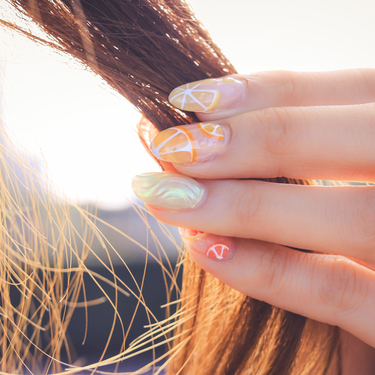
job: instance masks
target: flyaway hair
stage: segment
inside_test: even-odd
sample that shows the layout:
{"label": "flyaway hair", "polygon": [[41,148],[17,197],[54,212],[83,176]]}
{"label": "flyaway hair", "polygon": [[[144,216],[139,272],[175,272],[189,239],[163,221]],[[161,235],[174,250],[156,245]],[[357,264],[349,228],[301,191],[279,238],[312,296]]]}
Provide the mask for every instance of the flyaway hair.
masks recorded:
{"label": "flyaway hair", "polygon": [[[195,114],[182,112],[169,104],[167,99],[170,91],[181,84],[207,78],[214,78],[236,73],[235,69],[211,39],[207,31],[197,19],[183,0],[6,0],[17,10],[20,17],[36,24],[45,32],[45,38],[35,35],[29,30],[4,20],[0,21],[5,26],[21,32],[37,42],[48,45],[77,59],[106,81],[110,86],[130,101],[158,130],[197,121]],[[167,320],[173,329],[174,338],[169,347],[170,355],[164,367],[168,375],[186,374],[219,375],[276,375],[327,374],[340,359],[339,335],[337,327],[328,326],[255,300],[232,289],[211,276],[192,262],[185,253],[183,283],[177,306],[177,313]],[[273,182],[307,184],[311,182],[281,178],[266,180]],[[337,374],[341,372],[339,366],[334,368]],[[40,305],[44,303],[42,291]]]}

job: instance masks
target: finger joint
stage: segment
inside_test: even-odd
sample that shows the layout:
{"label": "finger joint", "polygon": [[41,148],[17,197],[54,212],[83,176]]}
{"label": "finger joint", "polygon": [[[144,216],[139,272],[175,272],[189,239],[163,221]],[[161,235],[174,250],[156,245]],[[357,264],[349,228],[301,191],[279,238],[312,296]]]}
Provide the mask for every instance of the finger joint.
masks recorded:
{"label": "finger joint", "polygon": [[260,140],[263,147],[267,153],[278,157],[295,153],[297,150],[297,146],[301,131],[300,127],[295,120],[294,110],[290,108],[271,108],[256,112],[257,119],[261,128],[262,139]]}
{"label": "finger joint", "polygon": [[350,315],[362,305],[368,293],[368,285],[364,279],[358,277],[358,273],[355,266],[355,262],[343,257],[333,256],[322,256],[321,260],[324,265],[320,279],[318,292],[320,300],[326,305],[333,308],[333,313],[332,317],[334,320],[331,324],[338,324],[338,321]]}
{"label": "finger joint", "polygon": [[239,224],[238,227],[239,229],[245,225],[246,226],[253,225],[259,215],[258,214],[260,210],[262,199],[262,195],[261,190],[256,182],[249,182],[248,186],[239,194],[237,202],[236,213],[236,218]]}
{"label": "finger joint", "polygon": [[256,264],[254,272],[252,274],[252,279],[251,281],[253,286],[260,290],[266,289],[266,295],[275,295],[280,294],[285,287],[288,277],[288,263],[289,259],[285,251],[279,246],[271,244],[266,250],[262,249],[255,264]]}

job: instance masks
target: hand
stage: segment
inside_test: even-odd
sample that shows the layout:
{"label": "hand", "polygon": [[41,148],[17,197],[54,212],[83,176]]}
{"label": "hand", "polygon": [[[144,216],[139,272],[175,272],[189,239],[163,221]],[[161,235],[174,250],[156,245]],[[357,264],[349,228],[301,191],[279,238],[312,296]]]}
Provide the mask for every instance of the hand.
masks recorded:
{"label": "hand", "polygon": [[[160,159],[171,163],[181,175],[168,173],[141,175],[135,178],[133,186],[138,197],[148,203],[151,213],[161,222],[193,230],[182,230],[182,235],[193,258],[200,266],[230,286],[254,298],[322,322],[339,326],[373,347],[375,340],[375,186],[314,186],[283,184],[243,179],[284,177],[300,179],[316,179],[350,181],[375,181],[375,69],[320,73],[267,72],[248,76],[241,75],[192,83],[176,89],[170,95],[170,102],[184,110],[196,111],[202,123],[175,127],[159,133],[151,144],[152,151]],[[298,252],[290,247],[311,250],[315,253]]]}

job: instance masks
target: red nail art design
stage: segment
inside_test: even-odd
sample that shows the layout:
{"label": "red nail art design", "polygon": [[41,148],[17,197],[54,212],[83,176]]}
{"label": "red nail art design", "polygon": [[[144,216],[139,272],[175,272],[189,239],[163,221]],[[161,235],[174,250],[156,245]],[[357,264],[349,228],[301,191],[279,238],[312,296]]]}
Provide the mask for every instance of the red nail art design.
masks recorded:
{"label": "red nail art design", "polygon": [[220,260],[225,258],[228,256],[229,252],[229,247],[225,244],[221,243],[217,243],[212,245],[207,249],[206,254],[207,257]]}

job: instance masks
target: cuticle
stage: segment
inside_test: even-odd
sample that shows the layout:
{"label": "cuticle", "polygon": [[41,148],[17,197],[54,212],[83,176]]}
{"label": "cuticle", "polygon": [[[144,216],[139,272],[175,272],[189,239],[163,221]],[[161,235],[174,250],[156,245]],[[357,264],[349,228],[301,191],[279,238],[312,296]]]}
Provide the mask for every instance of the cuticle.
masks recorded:
{"label": "cuticle", "polygon": [[205,203],[207,199],[208,192],[208,188],[206,186],[202,181],[201,179],[195,179],[198,183],[202,185],[204,190],[203,195],[201,199],[196,206],[190,209],[187,209],[190,211],[198,209],[196,208],[201,208]]}

